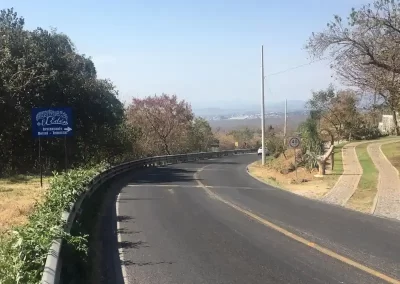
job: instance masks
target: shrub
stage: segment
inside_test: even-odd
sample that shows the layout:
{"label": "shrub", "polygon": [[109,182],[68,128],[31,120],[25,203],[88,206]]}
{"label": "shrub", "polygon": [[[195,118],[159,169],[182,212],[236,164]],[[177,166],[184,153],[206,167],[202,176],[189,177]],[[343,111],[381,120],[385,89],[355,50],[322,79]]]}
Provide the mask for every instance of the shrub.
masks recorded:
{"label": "shrub", "polygon": [[61,219],[62,212],[68,209],[70,204],[76,201],[80,195],[84,192],[89,181],[107,167],[104,163],[95,167],[88,169],[80,169],[72,170],[60,175],[55,173],[50,183],[50,187],[46,194],[43,202],[36,204],[33,213],[29,216],[29,220],[28,224],[16,228],[12,231],[0,237],[0,279],[0,283],[4,284],[27,283],[39,283],[41,278],[48,251],[53,240],[57,238],[61,238],[65,240],[76,249],[82,251],[86,251],[86,236],[80,235],[73,237],[63,231],[63,223]]}
{"label": "shrub", "polygon": [[320,136],[316,120],[309,118],[299,126],[299,130],[301,134],[302,144],[301,143],[302,156],[302,160],[301,164],[303,164],[307,170],[311,170],[317,167],[317,163],[316,158],[317,156],[322,154],[324,149],[323,146],[323,142]]}
{"label": "shrub", "polygon": [[283,139],[274,135],[266,139],[266,147],[270,152],[271,153],[275,155],[276,154],[278,158],[280,154],[284,152],[285,148],[284,146]]}
{"label": "shrub", "polygon": [[357,140],[369,140],[376,139],[383,136],[377,126],[362,126],[353,134],[353,138]]}

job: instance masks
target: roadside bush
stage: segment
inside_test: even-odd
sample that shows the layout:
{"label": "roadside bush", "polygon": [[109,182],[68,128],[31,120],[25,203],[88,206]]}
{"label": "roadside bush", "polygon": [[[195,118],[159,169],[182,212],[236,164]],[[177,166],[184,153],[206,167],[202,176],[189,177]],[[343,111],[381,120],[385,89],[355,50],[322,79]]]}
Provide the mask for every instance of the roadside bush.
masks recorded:
{"label": "roadside bush", "polygon": [[373,126],[367,127],[369,126],[363,126],[365,127],[361,127],[353,134],[353,138],[357,140],[369,140],[376,139],[383,136],[377,126]]}
{"label": "roadside bush", "polygon": [[299,126],[299,131],[301,134],[302,143],[301,146],[301,152],[302,156],[300,165],[304,165],[306,169],[311,170],[318,167],[316,157],[323,154],[324,148],[322,139],[321,139],[316,120],[309,118]]}
{"label": "roadside bush", "polygon": [[284,146],[283,139],[274,135],[266,140],[266,148],[271,152],[269,153],[273,154],[275,158],[275,154],[278,158],[280,154],[284,152],[285,148]]}
{"label": "roadside bush", "polygon": [[29,217],[29,221],[26,225],[14,228],[14,230],[0,237],[0,284],[29,283],[39,283],[42,275],[47,254],[53,240],[57,238],[62,238],[65,240],[78,251],[86,251],[86,236],[80,235],[73,237],[63,231],[63,223],[61,219],[61,215],[63,211],[68,209],[70,204],[76,201],[79,196],[86,190],[86,186],[90,180],[107,167],[105,163],[89,169],[80,169],[72,170],[60,175],[55,173],[50,183],[50,187],[46,194],[43,202],[36,204],[33,212]]}

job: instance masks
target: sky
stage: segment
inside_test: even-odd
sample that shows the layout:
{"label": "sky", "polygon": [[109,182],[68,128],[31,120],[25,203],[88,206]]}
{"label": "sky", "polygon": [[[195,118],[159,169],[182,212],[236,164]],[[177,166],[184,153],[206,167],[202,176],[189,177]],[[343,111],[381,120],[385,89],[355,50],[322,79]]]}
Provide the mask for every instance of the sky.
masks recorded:
{"label": "sky", "polygon": [[132,98],[164,93],[173,94],[191,103],[194,108],[204,108],[208,107],[231,108],[259,104],[261,95],[261,45],[264,45],[265,83],[265,103],[285,100],[308,100],[312,90],[324,89],[332,82],[339,86],[332,76],[328,61],[322,61],[275,75],[269,75],[311,62],[304,46],[311,33],[323,30],[336,13],[346,19],[352,7],[359,7],[369,0],[288,0],[284,1],[268,0],[168,0],[67,0],[0,0],[1,8],[14,8],[18,15],[24,17],[27,29],[44,28],[54,28],[70,37],[80,53],[91,56],[95,64],[99,78],[107,78],[113,81],[119,91],[121,101],[129,103]]}

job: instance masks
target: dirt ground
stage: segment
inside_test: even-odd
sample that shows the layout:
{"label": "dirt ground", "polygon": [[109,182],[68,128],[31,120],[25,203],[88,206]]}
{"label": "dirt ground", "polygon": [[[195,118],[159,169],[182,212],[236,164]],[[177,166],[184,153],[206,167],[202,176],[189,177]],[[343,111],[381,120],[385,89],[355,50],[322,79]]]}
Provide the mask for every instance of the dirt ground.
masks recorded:
{"label": "dirt ground", "polygon": [[[294,154],[292,150],[285,152],[286,158],[282,155],[275,159],[269,158],[264,168],[259,160],[248,167],[250,173],[260,179],[273,186],[278,187],[309,198],[318,199],[325,195],[334,185],[340,175],[327,170],[327,175],[322,178],[313,177],[317,174],[316,170],[311,172],[302,167],[298,167],[297,171],[290,172],[282,175],[281,170],[289,167],[292,162],[294,165]],[[329,169],[331,165],[327,164],[327,169]]]}
{"label": "dirt ground", "polygon": [[45,191],[48,187],[48,178],[44,178],[43,188],[40,187],[40,179],[36,177],[22,176],[18,176],[5,179],[0,179],[0,233],[11,228],[12,226],[24,224],[27,220],[27,217],[34,207],[34,204],[43,197]]}

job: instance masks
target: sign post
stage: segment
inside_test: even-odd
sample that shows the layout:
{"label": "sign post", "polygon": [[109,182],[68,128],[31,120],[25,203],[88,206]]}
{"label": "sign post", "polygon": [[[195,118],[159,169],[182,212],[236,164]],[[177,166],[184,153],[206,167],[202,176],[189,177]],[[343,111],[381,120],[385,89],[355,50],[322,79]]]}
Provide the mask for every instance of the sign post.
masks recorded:
{"label": "sign post", "polygon": [[297,164],[296,153],[296,149],[300,146],[301,142],[299,137],[291,137],[289,140],[289,144],[288,142],[289,147],[293,148],[294,152],[294,163],[296,174],[296,181],[297,179]]}
{"label": "sign post", "polygon": [[31,114],[32,128],[32,133],[34,137],[39,139],[39,161],[41,185],[42,187],[42,173],[41,150],[41,137],[64,137],[65,164],[66,170],[68,165],[67,146],[67,136],[73,136],[72,113],[72,109],[68,107],[55,107],[53,108],[32,108]]}
{"label": "sign post", "polygon": [[41,155],[41,140],[39,136],[39,160],[40,176],[40,184],[42,188],[43,186],[42,171]]}
{"label": "sign post", "polygon": [[67,143],[67,139],[65,135],[64,137],[64,144],[65,160],[65,171],[67,171],[68,167],[68,156]]}

